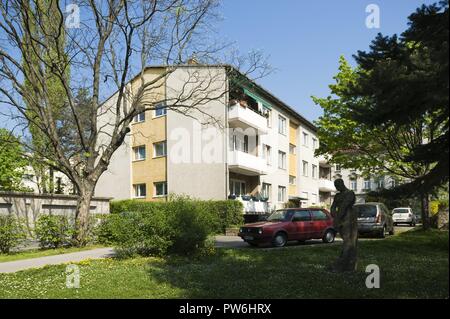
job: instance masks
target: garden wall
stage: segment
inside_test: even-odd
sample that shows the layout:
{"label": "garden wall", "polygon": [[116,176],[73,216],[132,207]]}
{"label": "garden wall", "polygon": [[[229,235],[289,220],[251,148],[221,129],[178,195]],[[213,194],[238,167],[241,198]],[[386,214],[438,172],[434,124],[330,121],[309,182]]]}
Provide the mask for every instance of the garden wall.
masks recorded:
{"label": "garden wall", "polygon": [[[29,228],[33,227],[35,222],[40,214],[46,214],[70,216],[74,216],[76,208],[77,195],[41,194],[18,192],[6,192],[0,191],[0,215],[14,214],[18,218],[23,219]],[[110,210],[109,201],[110,203],[110,198],[101,198],[97,197],[92,199],[90,208],[92,214],[109,214]]]}

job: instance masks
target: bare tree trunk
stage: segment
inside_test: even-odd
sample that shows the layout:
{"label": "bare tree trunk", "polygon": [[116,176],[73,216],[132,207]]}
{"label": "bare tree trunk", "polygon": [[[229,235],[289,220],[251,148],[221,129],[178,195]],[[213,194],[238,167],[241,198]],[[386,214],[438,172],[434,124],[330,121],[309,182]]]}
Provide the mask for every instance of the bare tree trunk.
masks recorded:
{"label": "bare tree trunk", "polygon": [[426,230],[430,228],[429,206],[429,195],[427,194],[421,194],[421,213],[422,219],[423,229]]}
{"label": "bare tree trunk", "polygon": [[76,216],[76,232],[74,235],[74,241],[77,246],[84,246],[88,243],[90,211],[90,206],[91,200],[93,196],[93,187],[87,186],[83,186],[77,199]]}

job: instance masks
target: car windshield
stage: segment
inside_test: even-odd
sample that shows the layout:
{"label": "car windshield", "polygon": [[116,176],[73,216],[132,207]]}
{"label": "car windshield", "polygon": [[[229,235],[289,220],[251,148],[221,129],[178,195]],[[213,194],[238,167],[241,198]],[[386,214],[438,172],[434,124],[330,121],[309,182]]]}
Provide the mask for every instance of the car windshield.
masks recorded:
{"label": "car windshield", "polygon": [[267,221],[288,221],[290,218],[291,214],[286,210],[279,210],[270,215],[267,219]]}
{"label": "car windshield", "polygon": [[365,218],[376,217],[377,213],[377,209],[375,205],[356,205],[358,206],[354,206],[354,208],[358,214],[358,217],[363,218]]}
{"label": "car windshield", "polygon": [[407,209],[394,209],[393,213],[396,214],[409,213],[409,210]]}

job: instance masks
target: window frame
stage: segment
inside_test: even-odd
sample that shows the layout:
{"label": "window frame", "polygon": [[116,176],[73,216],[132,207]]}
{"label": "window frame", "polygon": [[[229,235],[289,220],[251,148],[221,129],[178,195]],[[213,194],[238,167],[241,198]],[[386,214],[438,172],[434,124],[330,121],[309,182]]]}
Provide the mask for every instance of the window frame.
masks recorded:
{"label": "window frame", "polygon": [[[135,124],[144,123],[146,120],[146,112],[144,112],[146,111],[142,112],[138,114],[133,117],[133,124]],[[143,117],[143,119],[140,118]]]}
{"label": "window frame", "polygon": [[[167,186],[167,182],[163,181],[165,182],[157,182],[153,183],[154,188],[153,197],[155,198],[159,198],[166,197],[168,194]],[[163,188],[164,194],[160,195],[157,194],[157,185],[163,185]]]}
{"label": "window frame", "polygon": [[296,182],[296,176],[292,175],[289,175],[289,185],[294,185],[298,184]]}
{"label": "window frame", "polygon": [[[154,159],[159,158],[166,157],[167,155],[167,145],[166,141],[159,141],[161,142],[157,142],[153,143],[153,157]],[[156,153],[156,149],[157,145],[161,145],[160,144],[164,145],[163,150],[164,148],[164,155],[157,155]]]}
{"label": "window frame", "polygon": [[[146,198],[147,196],[147,187],[146,183],[141,183],[137,184],[134,184],[133,186],[134,192],[133,196],[135,197],[133,198],[139,199]],[[140,189],[141,186],[144,186],[144,195],[141,194]]]}
{"label": "window frame", "polygon": [[[133,162],[137,162],[146,160],[147,156],[146,145],[141,145],[133,147]],[[140,154],[138,150],[142,148],[144,149],[144,157],[142,158],[138,158],[137,159],[136,154]]]}
{"label": "window frame", "polygon": [[309,162],[303,160],[302,163],[302,173],[304,177],[309,177]]}
{"label": "window frame", "polygon": [[294,144],[290,143],[289,146],[289,154],[292,155],[297,155],[297,146]]}
{"label": "window frame", "polygon": [[278,115],[278,133],[282,135],[286,136],[287,132],[287,118],[281,115]]}
{"label": "window frame", "polygon": [[[278,153],[278,168],[284,170],[288,169],[287,168],[287,161],[286,152],[279,150]],[[281,159],[281,163],[280,162],[280,157]],[[283,164],[281,165],[279,164]]]}
{"label": "window frame", "polygon": [[[285,186],[279,185],[278,188],[278,202],[282,203],[286,202],[286,200],[287,190]],[[280,194],[281,194],[282,195],[282,199],[280,201]],[[280,193],[280,191],[281,189],[282,192]]]}
{"label": "window frame", "polygon": [[[154,119],[163,117],[167,115],[167,107],[166,103],[160,103],[156,105],[153,113],[153,117]],[[163,110],[163,114],[158,115],[156,111]]]}
{"label": "window frame", "polygon": [[302,132],[303,136],[303,146],[308,147],[309,147],[309,133],[305,132]]}

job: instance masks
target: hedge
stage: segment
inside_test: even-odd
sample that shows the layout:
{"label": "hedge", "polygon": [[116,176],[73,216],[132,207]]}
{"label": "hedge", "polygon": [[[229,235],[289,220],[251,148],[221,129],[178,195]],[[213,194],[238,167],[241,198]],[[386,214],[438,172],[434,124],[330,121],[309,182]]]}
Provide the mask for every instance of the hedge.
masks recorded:
{"label": "hedge", "polygon": [[211,242],[207,240],[209,235],[225,231],[226,227],[239,225],[243,222],[242,203],[234,201],[206,201],[194,200],[185,196],[171,196],[167,202],[144,202],[135,200],[115,201],[111,203],[111,215],[107,218],[102,220],[97,232],[98,237],[101,242],[115,245],[119,253],[125,256],[137,254],[145,256],[160,256],[170,254],[192,254],[211,250]]}
{"label": "hedge", "polygon": [[[182,197],[187,200],[193,205],[200,207],[212,215],[210,220],[212,232],[215,233],[225,233],[226,228],[240,225],[244,223],[243,214],[243,206],[241,202],[232,200],[211,201],[204,201],[192,199],[188,197]],[[176,196],[171,196],[167,202],[146,202],[138,200],[132,200],[112,201],[110,204],[110,210],[111,214],[115,214],[127,212],[144,212],[162,210],[166,210],[168,205],[170,206]]]}

